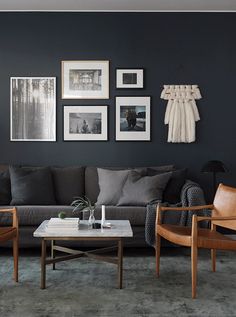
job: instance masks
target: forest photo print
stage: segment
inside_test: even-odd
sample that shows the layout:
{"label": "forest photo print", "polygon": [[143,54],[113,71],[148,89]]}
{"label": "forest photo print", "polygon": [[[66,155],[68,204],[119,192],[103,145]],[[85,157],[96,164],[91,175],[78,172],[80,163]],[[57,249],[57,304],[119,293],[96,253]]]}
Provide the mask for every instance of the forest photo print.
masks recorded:
{"label": "forest photo print", "polygon": [[12,77],[11,80],[11,141],[56,141],[56,78],[52,77],[47,78],[35,77]]}

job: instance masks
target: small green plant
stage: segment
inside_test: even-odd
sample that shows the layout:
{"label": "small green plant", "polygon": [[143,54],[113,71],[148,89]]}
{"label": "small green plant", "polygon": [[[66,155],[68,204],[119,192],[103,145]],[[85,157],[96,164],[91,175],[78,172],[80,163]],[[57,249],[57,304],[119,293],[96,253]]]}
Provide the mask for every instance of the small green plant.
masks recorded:
{"label": "small green plant", "polygon": [[58,217],[61,219],[65,219],[66,217],[66,213],[62,211],[58,213]]}
{"label": "small green plant", "polygon": [[83,197],[76,197],[74,201],[71,204],[71,206],[74,206],[73,212],[80,211],[84,212],[89,211],[89,212],[94,211],[95,207],[96,206],[92,205],[91,201],[85,195],[84,199]]}

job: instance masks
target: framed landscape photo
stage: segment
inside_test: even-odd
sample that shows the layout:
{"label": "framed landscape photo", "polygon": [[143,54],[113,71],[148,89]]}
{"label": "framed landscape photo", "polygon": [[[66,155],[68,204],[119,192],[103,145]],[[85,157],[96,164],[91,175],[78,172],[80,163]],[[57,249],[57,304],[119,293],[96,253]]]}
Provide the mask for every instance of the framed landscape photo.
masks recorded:
{"label": "framed landscape photo", "polygon": [[109,61],[62,61],[62,99],[109,99]]}
{"label": "framed landscape photo", "polygon": [[142,69],[117,69],[116,72],[116,88],[143,88],[144,86],[144,70]]}
{"label": "framed landscape photo", "polygon": [[108,141],[108,125],[107,106],[64,106],[64,141]]}
{"label": "framed landscape photo", "polygon": [[10,141],[56,141],[56,77],[11,77],[10,80],[11,93],[10,100]]}
{"label": "framed landscape photo", "polygon": [[150,108],[151,106],[150,101],[150,97],[116,97],[116,141],[150,141]]}

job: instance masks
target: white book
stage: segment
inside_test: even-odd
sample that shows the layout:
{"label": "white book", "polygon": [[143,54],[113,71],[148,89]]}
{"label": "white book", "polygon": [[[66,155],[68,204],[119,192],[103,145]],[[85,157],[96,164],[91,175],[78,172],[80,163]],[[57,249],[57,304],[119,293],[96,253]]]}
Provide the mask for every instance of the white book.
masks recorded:
{"label": "white book", "polygon": [[67,218],[63,219],[57,218],[51,218],[48,222],[47,227],[56,228],[67,228],[65,227],[72,228],[77,228],[79,224],[79,218]]}

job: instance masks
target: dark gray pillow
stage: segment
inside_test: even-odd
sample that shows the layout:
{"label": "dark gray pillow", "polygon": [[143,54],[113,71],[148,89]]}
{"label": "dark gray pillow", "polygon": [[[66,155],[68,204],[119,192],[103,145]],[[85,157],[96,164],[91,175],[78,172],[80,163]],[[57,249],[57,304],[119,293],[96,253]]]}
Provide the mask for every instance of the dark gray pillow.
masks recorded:
{"label": "dark gray pillow", "polygon": [[5,171],[0,173],[0,205],[9,205],[11,201],[11,189],[9,172]]}
{"label": "dark gray pillow", "polygon": [[[171,178],[169,181],[163,193],[163,201],[166,202],[175,204],[176,203],[181,201],[180,197],[182,188],[185,183],[187,176],[187,170],[186,168],[184,169],[173,170]],[[155,175],[160,174],[159,172],[151,168],[148,168],[148,175],[151,176]]]}
{"label": "dark gray pillow", "polygon": [[122,194],[117,205],[119,206],[123,205],[126,206],[130,205],[135,206],[135,205],[140,206],[146,206],[150,201],[155,200],[153,199],[162,201],[163,192],[173,172],[164,173],[154,176],[146,176],[142,177],[139,173],[135,171],[131,171],[123,188]]}
{"label": "dark gray pillow", "polygon": [[155,166],[147,167],[147,170],[150,169],[154,170],[160,173],[169,172],[174,170],[175,169],[174,165],[164,165],[162,166]]}
{"label": "dark gray pillow", "polygon": [[56,200],[58,204],[63,205],[70,205],[76,196],[77,197],[84,196],[84,168],[82,167],[75,166],[73,167],[53,167],[51,168],[55,193]]}
{"label": "dark gray pillow", "polygon": [[50,168],[45,167],[45,168],[28,168],[14,166],[10,166],[9,170],[10,172],[11,188],[11,192],[12,196],[11,205],[52,205],[56,204],[53,187],[52,177],[51,173]]}
{"label": "dark gray pillow", "polygon": [[98,175],[98,179],[100,190],[97,201],[96,205],[111,205],[115,206],[118,202],[121,195],[122,190],[127,178],[130,171],[131,170],[111,170],[99,168],[97,168]]}

